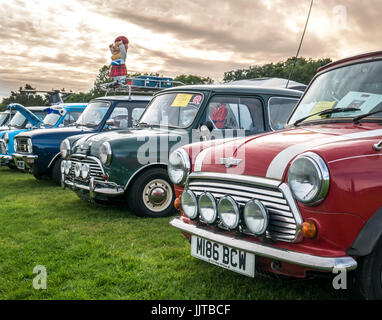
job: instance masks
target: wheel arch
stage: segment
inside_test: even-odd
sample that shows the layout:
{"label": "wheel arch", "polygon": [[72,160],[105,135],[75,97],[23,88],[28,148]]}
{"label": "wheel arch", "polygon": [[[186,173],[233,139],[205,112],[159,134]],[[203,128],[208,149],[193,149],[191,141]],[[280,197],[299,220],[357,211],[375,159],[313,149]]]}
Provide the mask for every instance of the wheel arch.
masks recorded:
{"label": "wheel arch", "polygon": [[52,159],[48,165],[48,170],[51,170],[54,165],[55,162],[60,158],[61,158],[61,154],[60,152],[56,154]]}
{"label": "wheel arch", "polygon": [[142,167],[138,170],[131,176],[126,184],[124,189],[125,193],[127,193],[130,186],[133,185],[135,180],[141,175],[147,171],[153,168],[162,168],[166,170],[167,170],[167,164],[163,163],[151,163]]}
{"label": "wheel arch", "polygon": [[380,239],[382,239],[382,207],[380,207],[371,217],[365,224],[350,247],[347,251],[347,255],[358,256],[366,256],[370,254],[374,249]]}

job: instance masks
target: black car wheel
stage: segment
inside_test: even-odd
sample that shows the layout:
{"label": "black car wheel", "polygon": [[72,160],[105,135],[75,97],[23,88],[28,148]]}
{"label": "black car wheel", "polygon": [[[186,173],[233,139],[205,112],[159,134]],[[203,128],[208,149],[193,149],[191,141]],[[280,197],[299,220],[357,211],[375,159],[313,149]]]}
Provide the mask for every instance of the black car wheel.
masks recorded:
{"label": "black car wheel", "polygon": [[130,187],[128,194],[128,203],[130,208],[135,215],[145,217],[162,217],[167,216],[173,213],[175,209],[174,208],[173,203],[175,199],[175,194],[173,186],[168,176],[167,171],[163,168],[153,168],[147,170],[134,181],[132,187]]}
{"label": "black car wheel", "polygon": [[56,160],[51,170],[51,177],[55,184],[60,186],[61,184],[62,175],[61,172],[61,165],[62,159],[60,158],[57,160]]}
{"label": "black car wheel", "polygon": [[370,300],[382,300],[382,239],[380,239],[371,254],[360,259],[359,260],[354,279],[354,285],[353,289],[356,297],[365,299]]}

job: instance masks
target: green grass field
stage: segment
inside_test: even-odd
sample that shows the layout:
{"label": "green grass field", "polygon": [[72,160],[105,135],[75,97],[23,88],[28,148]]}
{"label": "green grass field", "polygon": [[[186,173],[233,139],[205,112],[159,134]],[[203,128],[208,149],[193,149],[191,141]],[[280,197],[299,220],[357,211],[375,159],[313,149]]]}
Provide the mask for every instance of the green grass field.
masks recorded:
{"label": "green grass field", "polygon": [[[264,278],[259,276],[252,279],[217,267],[201,261],[190,256],[190,245],[180,233],[168,224],[171,218],[151,219],[138,218],[122,208],[93,205],[80,200],[72,191],[59,188],[48,181],[37,181],[30,175],[3,168],[0,171],[0,299],[7,299],[343,299],[347,297],[346,292],[335,291],[332,287],[330,279],[325,279],[285,282],[275,279]],[[33,289],[33,270],[36,265],[45,265],[47,272],[47,290],[37,290]]]}

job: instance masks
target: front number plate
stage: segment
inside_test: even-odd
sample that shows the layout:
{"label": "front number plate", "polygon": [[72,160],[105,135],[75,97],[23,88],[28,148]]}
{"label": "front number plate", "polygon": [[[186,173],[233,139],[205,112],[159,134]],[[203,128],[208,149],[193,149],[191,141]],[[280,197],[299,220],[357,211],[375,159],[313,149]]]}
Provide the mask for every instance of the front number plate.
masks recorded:
{"label": "front number plate", "polygon": [[213,241],[202,238],[196,236],[192,236],[191,243],[191,255],[195,257],[208,262],[219,266],[245,275],[250,277],[254,277],[255,271],[255,255],[251,253],[217,243]]}
{"label": "front number plate", "polygon": [[20,160],[22,161],[18,160],[17,163],[17,168],[23,170],[25,169],[25,165],[24,161]]}

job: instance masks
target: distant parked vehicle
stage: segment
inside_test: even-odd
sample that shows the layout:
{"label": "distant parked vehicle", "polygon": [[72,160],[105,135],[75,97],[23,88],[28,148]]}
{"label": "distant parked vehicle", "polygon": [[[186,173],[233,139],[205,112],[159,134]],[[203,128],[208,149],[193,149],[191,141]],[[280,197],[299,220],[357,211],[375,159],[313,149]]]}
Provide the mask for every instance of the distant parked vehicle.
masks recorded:
{"label": "distant parked vehicle", "polygon": [[[8,110],[17,110],[16,114],[9,124],[8,130],[0,133],[0,166],[8,165],[9,167],[14,168],[17,166],[22,167],[22,163],[14,163],[12,154],[17,146],[14,145],[14,138],[17,134],[39,128],[51,128],[67,126],[75,122],[85,108],[87,104],[76,103],[71,104],[62,104],[49,107],[35,107],[25,108],[24,106],[17,104],[13,104],[8,107]],[[27,149],[28,149],[28,144],[22,147]]]}
{"label": "distant parked vehicle", "polygon": [[16,110],[10,109],[8,109],[0,113],[0,131],[7,130],[8,128],[8,124],[11,120],[14,115],[16,114]]}
{"label": "distant parked vehicle", "polygon": [[[16,164],[19,169],[33,174],[36,179],[40,179],[45,176],[50,177],[59,185],[61,182],[61,176],[60,167],[62,158],[60,155],[60,145],[64,139],[76,135],[90,135],[101,132],[108,132],[112,130],[125,129],[132,127],[137,122],[151,98],[151,96],[111,96],[94,99],[90,102],[85,110],[78,119],[71,118],[71,121],[66,128],[59,128],[47,130],[43,129],[20,133],[15,138],[16,148],[12,155]],[[48,120],[54,121],[54,113]]]}

